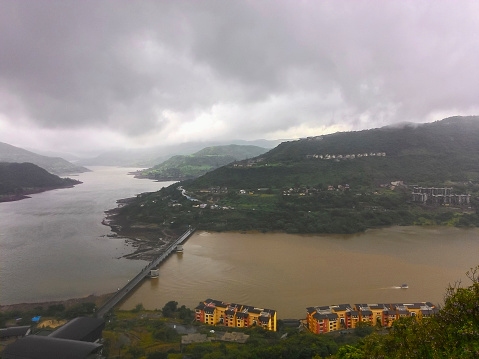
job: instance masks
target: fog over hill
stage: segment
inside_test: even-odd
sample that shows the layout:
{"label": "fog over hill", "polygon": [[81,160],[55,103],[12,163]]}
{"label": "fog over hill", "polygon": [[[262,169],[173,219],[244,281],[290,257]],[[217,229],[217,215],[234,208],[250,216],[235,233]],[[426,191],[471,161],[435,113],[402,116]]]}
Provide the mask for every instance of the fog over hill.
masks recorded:
{"label": "fog over hill", "polygon": [[249,141],[243,140],[221,141],[189,142],[172,145],[166,145],[140,149],[113,149],[102,153],[96,157],[80,159],[77,164],[88,166],[90,165],[105,166],[148,167],[152,167],[159,164],[176,155],[188,155],[199,151],[207,147],[215,146],[236,145],[245,145],[256,146],[270,149],[276,146],[284,140],[268,140],[261,139]]}
{"label": "fog over hill", "polygon": [[282,160],[303,159],[304,156],[318,154],[340,155],[385,152],[388,157],[397,157],[409,155],[427,155],[434,157],[440,154],[449,158],[453,155],[471,158],[476,156],[475,151],[479,151],[479,141],[477,136],[479,132],[479,116],[454,116],[436,122],[420,124],[404,123],[368,130],[345,132],[339,132],[328,135],[307,138],[295,141],[286,141],[266,154],[265,158],[275,160]]}
{"label": "fog over hill", "polygon": [[75,173],[80,173],[89,171],[87,168],[73,164],[60,157],[50,157],[37,154],[18,147],[13,146],[6,143],[0,142],[0,162],[17,163],[23,163],[25,162],[32,163],[46,170],[51,173],[58,175],[63,175]]}
{"label": "fog over hill", "polygon": [[167,160],[151,168],[137,172],[138,177],[154,179],[161,181],[175,181],[194,178],[198,177],[210,171],[233,162],[256,157],[266,152],[267,148],[249,145],[228,145],[224,146],[215,146],[207,147],[190,155],[179,155],[173,156]]}

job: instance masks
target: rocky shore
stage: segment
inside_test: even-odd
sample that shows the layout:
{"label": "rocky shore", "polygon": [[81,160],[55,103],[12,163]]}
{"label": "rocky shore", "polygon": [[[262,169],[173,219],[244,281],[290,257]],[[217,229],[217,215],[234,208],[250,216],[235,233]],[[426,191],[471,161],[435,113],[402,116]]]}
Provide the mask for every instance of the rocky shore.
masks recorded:
{"label": "rocky shore", "polygon": [[57,189],[70,188],[74,187],[75,185],[82,184],[83,182],[76,180],[70,180],[74,183],[73,184],[69,184],[65,186],[49,187],[35,188],[27,190],[23,190],[22,193],[18,194],[4,194],[0,195],[0,202],[7,202],[18,201],[23,199],[32,198],[28,195],[40,193],[48,191]]}
{"label": "rocky shore", "polygon": [[20,200],[28,198],[32,198],[31,197],[21,194],[23,195],[17,195],[11,194],[13,195],[4,195],[0,196],[0,202],[11,202]]}
{"label": "rocky shore", "polygon": [[135,252],[122,256],[128,259],[136,259],[150,261],[154,259],[159,255],[181,235],[184,233],[184,230],[173,230],[165,226],[153,223],[131,223],[126,216],[122,215],[120,211],[121,208],[131,202],[135,198],[122,199],[117,201],[119,207],[105,212],[106,216],[102,222],[105,225],[110,226],[111,230],[118,238],[123,238],[135,247]]}

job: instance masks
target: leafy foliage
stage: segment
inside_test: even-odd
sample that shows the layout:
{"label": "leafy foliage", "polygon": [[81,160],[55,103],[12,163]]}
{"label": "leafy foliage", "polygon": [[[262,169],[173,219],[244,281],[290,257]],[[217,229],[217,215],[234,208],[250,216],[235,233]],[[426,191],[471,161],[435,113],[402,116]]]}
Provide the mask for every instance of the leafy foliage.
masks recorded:
{"label": "leafy foliage", "polygon": [[337,352],[338,346],[334,337],[330,336],[315,335],[308,332],[290,332],[286,339],[279,339],[274,333],[254,329],[246,332],[251,336],[245,344],[229,344],[207,343],[189,345],[185,350],[185,354],[193,358],[224,358],[231,359],[242,358],[246,359],[251,358],[259,358],[274,359],[279,358],[308,359],[316,357],[328,357]]}
{"label": "leafy foliage", "polygon": [[176,313],[177,309],[178,302],[174,301],[168,301],[162,309],[163,316],[168,317],[172,317],[174,313],[175,311]]}

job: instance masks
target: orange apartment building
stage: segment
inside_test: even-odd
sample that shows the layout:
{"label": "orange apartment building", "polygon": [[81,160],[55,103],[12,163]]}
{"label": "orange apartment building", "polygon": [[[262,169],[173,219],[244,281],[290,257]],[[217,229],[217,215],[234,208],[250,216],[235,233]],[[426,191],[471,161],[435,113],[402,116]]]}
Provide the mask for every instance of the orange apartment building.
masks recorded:
{"label": "orange apartment building", "polygon": [[308,329],[313,333],[319,334],[338,330],[355,328],[359,322],[368,323],[374,326],[378,324],[385,327],[391,327],[394,321],[400,318],[410,316],[419,318],[426,317],[435,314],[438,310],[431,302],[422,302],[421,303],[401,304],[356,304],[353,306],[345,304],[307,308],[307,321]]}
{"label": "orange apartment building", "polygon": [[277,315],[276,310],[260,308],[244,305],[231,303],[227,303],[220,301],[211,299],[207,299],[199,304],[195,309],[195,320],[209,325],[222,325],[228,327],[233,327],[246,328],[254,326],[260,326],[265,329],[273,331],[277,331]]}

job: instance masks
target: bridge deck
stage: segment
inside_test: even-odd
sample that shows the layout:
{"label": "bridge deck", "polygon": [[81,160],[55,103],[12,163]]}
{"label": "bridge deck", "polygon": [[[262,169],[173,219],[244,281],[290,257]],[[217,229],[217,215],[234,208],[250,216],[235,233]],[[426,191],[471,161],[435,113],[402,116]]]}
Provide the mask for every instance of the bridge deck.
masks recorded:
{"label": "bridge deck", "polygon": [[150,270],[156,267],[163,261],[175,250],[176,246],[183,243],[195,230],[195,228],[190,227],[187,231],[174,242],[161,254],[148,265],[122,288],[121,288],[102,306],[98,310],[96,314],[97,318],[101,318],[110,310],[116,305],[132,290],[149,274]]}

